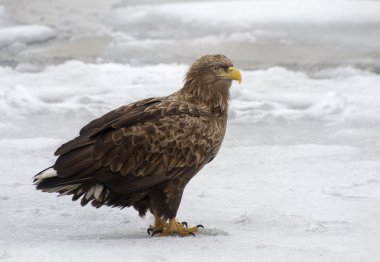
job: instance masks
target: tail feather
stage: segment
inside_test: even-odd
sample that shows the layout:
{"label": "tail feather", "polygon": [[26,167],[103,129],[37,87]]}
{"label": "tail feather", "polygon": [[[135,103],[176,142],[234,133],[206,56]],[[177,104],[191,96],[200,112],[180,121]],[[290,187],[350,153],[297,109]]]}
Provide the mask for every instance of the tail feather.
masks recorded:
{"label": "tail feather", "polygon": [[103,205],[122,208],[132,206],[139,211],[140,216],[144,216],[148,208],[149,204],[147,201],[148,192],[145,188],[138,191],[132,192],[125,194],[116,193],[114,190],[112,190],[103,183],[93,177],[85,177],[73,179],[72,177],[59,177],[54,167],[50,167],[37,174],[34,178],[34,183],[37,189],[42,191],[51,193],[55,192],[59,193],[59,196],[72,195],[72,200],[75,201],[81,199],[80,204],[84,206],[91,202],[91,205],[97,208]]}
{"label": "tail feather", "polygon": [[55,177],[47,178],[39,182],[38,185],[36,182],[37,189],[42,189],[54,187],[60,187],[74,185],[89,183],[93,182],[95,181],[91,178],[87,178],[72,180],[69,178],[62,178],[57,176]]}
{"label": "tail feather", "polygon": [[58,176],[56,171],[52,166],[42,171],[34,177],[34,183],[37,189],[42,191],[51,193],[56,192],[61,196],[66,195],[73,195],[72,199],[75,201],[82,197],[81,204],[83,206],[90,202],[93,206],[98,207],[104,204],[107,204],[108,199],[107,198],[110,194],[110,190],[100,183],[91,178],[92,177],[76,179],[64,178]]}
{"label": "tail feather", "polygon": [[39,185],[42,181],[48,178],[49,178],[57,176],[57,172],[52,167],[48,167],[50,168],[47,168],[36,175],[35,176],[33,181],[35,185]]}

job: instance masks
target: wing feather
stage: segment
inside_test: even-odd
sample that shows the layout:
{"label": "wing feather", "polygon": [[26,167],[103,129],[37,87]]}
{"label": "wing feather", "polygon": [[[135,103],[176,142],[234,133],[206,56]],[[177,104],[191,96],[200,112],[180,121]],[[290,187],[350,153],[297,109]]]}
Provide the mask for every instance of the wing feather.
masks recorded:
{"label": "wing feather", "polygon": [[80,131],[80,136],[60,147],[56,152],[59,156],[54,167],[60,177],[75,179],[87,177],[103,183],[117,192],[135,192],[144,188],[155,185],[168,179],[180,177],[191,177],[209,161],[210,156],[214,155],[219,148],[221,140],[220,135],[208,130],[212,124],[213,118],[211,114],[205,110],[201,110],[194,105],[179,101],[169,101],[165,99],[148,99],[115,110],[91,122]]}

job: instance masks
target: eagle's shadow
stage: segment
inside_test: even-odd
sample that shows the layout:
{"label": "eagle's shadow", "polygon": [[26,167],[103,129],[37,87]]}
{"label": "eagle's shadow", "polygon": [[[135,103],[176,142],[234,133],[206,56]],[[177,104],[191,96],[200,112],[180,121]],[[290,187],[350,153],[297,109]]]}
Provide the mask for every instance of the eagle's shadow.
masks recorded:
{"label": "eagle's shadow", "polygon": [[[71,235],[64,239],[66,240],[110,240],[133,239],[140,239],[153,238],[141,229],[137,232],[114,233],[96,234],[97,233],[91,234],[89,234]],[[229,233],[223,230],[215,228],[208,229],[206,228],[207,229],[203,229],[199,232],[195,234],[198,236],[227,236],[230,234]]]}
{"label": "eagle's shadow", "polygon": [[124,233],[105,233],[101,234],[97,233],[91,234],[84,234],[72,235],[68,236],[65,240],[111,240],[132,239],[141,239],[149,237],[146,233],[140,232],[126,232]]}

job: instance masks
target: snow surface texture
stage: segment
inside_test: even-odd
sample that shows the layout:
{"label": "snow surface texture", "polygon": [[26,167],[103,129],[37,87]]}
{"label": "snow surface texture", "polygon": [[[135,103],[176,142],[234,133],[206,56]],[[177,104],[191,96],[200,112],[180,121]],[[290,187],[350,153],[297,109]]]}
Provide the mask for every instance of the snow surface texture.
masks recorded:
{"label": "snow surface texture", "polygon": [[105,1],[77,0],[34,0],[32,8],[19,8],[20,1],[29,6],[28,0],[1,0],[7,6],[0,11],[0,28],[11,27],[7,30],[19,30],[16,26],[36,25],[53,28],[56,34],[46,34],[44,39],[39,39],[40,43],[32,45],[23,43],[9,45],[4,49],[12,52],[0,52],[0,61],[4,60],[3,64],[12,65],[19,62],[39,63],[45,65],[51,62],[61,62],[70,59],[77,59],[88,62],[109,61],[125,62],[137,65],[178,62],[183,63],[191,63],[194,57],[213,51],[223,53],[234,58],[235,63],[250,69],[276,64],[297,67],[325,64],[337,66],[343,64],[357,64],[380,68],[380,52],[378,46],[380,39],[380,1],[352,1],[336,0],[332,1],[298,0],[256,1],[180,1],[164,0],[156,1],[112,0]]}
{"label": "snow surface texture", "polygon": [[[148,96],[152,97],[169,94],[180,88],[187,66],[183,65],[166,65],[135,67],[129,65],[113,64],[87,64],[77,61],[71,61],[55,66],[50,66],[41,72],[36,73],[26,65],[20,64],[16,69],[0,68],[0,107],[4,120],[14,119],[16,111],[20,116],[27,117],[31,114],[37,114],[41,117],[45,115],[69,115],[79,109],[95,116],[121,105]],[[250,71],[243,72],[246,87],[235,88],[232,93],[230,120],[238,122],[254,122],[282,120],[286,121],[293,120],[323,120],[359,122],[365,121],[377,123],[380,119],[379,89],[380,75],[353,68],[338,68],[310,73],[292,71],[278,66],[264,70]],[[9,133],[14,136],[14,130]],[[3,134],[8,132],[4,129]]]}
{"label": "snow surface texture", "polygon": [[4,10],[4,6],[0,6],[0,52],[8,52],[13,55],[21,52],[26,49],[27,46],[31,44],[41,43],[50,40],[56,36],[56,31],[50,27],[45,25],[19,25],[12,21],[12,20]]}
{"label": "snow surface texture", "polygon": [[54,162],[52,153],[62,142],[75,136],[79,128],[91,119],[115,107],[145,97],[169,94],[179,87],[187,66],[181,65],[163,65],[139,67],[117,64],[86,64],[75,60],[63,64],[49,67],[39,73],[7,68],[0,68],[1,147],[0,160],[0,256],[7,261],[21,261],[33,256],[33,261],[59,261],[108,260],[111,256],[114,261],[213,261],[216,257],[222,261],[378,261],[380,237],[379,118],[379,75],[351,68],[340,68],[316,72],[310,75],[277,67],[259,71],[243,71],[244,80],[242,84],[232,86],[231,118],[225,142],[219,156],[195,178],[187,187],[178,216],[192,224],[202,223],[207,227],[194,238],[150,238],[146,233],[146,228],[152,221],[152,216],[141,221],[133,209],[122,210],[107,208],[95,209],[91,207],[82,208],[67,197],[57,198],[52,194],[36,192],[32,184],[32,176]]}
{"label": "snow surface texture", "polygon": [[26,26],[19,26],[9,27],[4,29],[0,29],[0,47],[9,45],[14,44],[28,44],[45,41],[55,36],[55,31],[47,26],[37,25],[30,25]]}
{"label": "snow surface texture", "polygon": [[[94,1],[90,0],[34,0],[32,7],[29,0],[1,0],[0,12],[0,261],[257,261],[380,262],[380,58],[379,37],[380,1],[248,1],[196,2],[184,0],[179,3],[163,0]],[[180,88],[189,63],[203,53],[226,53],[242,71],[243,83],[233,85],[228,130],[219,156],[190,182],[185,191],[177,217],[191,225],[202,224],[206,227],[194,238],[150,238],[145,231],[153,219],[151,215],[141,220],[133,209],[120,209],[83,207],[70,199],[36,191],[32,183],[33,176],[54,163],[53,153],[59,145],[76,136],[80,128],[91,120],[117,107],[142,98],[167,95]],[[224,14],[215,17],[216,10]]]}
{"label": "snow surface texture", "polygon": [[236,58],[244,66],[252,66],[252,61],[261,62],[274,60],[278,63],[299,63],[312,62],[336,63],[335,59],[347,60],[365,63],[380,57],[374,50],[378,50],[380,17],[380,1],[315,1],[293,0],[291,1],[219,1],[171,2],[158,5],[134,5],[127,1],[104,17],[105,21],[118,32],[111,33],[113,39],[104,52],[103,58],[133,63],[180,60],[188,61],[187,55],[192,54],[199,55],[211,48],[218,52],[225,53]]}

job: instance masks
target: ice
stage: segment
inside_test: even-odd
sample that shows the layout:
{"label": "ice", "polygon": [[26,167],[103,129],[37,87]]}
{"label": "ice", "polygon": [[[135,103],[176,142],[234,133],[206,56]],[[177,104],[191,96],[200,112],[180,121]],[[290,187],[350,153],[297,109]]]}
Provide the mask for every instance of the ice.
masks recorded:
{"label": "ice", "polygon": [[[373,22],[380,22],[379,2],[375,1],[344,1],[340,0],[331,2],[321,1],[303,1],[297,0],[295,1],[213,1],[170,3],[158,5],[133,5],[117,9],[109,19],[111,23],[118,24],[148,23],[148,19],[155,20],[159,18],[165,18],[164,23],[170,28],[174,28],[177,24],[172,22],[184,24],[189,24],[193,23],[197,26],[203,25],[207,27],[215,26],[222,27],[235,26],[248,28],[252,22],[259,23],[298,23],[302,22],[309,23],[350,23]],[[346,12],[341,12],[343,8]],[[214,10],[218,12],[211,12]]]}
{"label": "ice", "polygon": [[[105,111],[147,96],[151,97],[168,95],[179,88],[187,67],[183,65],[134,66],[117,64],[87,64],[77,61],[72,61],[56,66],[50,66],[40,72],[26,72],[15,69],[5,68],[0,68],[0,84],[2,88],[0,92],[0,106],[3,112],[3,116],[14,117],[15,112],[25,117],[32,113],[44,114],[67,114],[79,108],[98,115]],[[379,75],[366,71],[349,68],[341,68],[327,69],[309,74],[278,67],[274,67],[265,70],[247,71],[242,72],[244,76],[243,85],[232,87],[231,121],[241,122],[292,121],[300,120],[330,122],[335,121],[355,122],[363,120],[373,122],[379,121],[380,117],[376,112],[380,109],[378,87],[380,80]]]}
{"label": "ice", "polygon": [[44,65],[63,62],[74,59],[90,62],[102,61],[131,63],[137,65],[164,63],[191,63],[194,58],[206,53],[223,53],[231,57],[243,68],[252,69],[281,65],[294,68],[317,67],[322,64],[336,67],[338,65],[359,65],[366,68],[379,68],[380,55],[377,42],[379,44],[380,6],[379,1],[285,1],[199,1],[183,0],[179,2],[171,1],[122,1],[118,0],[95,2],[88,0],[70,2],[58,0],[53,3],[45,0],[35,0],[33,10],[19,8],[16,1],[4,0],[5,7],[0,15],[0,27],[35,25],[48,26],[56,31],[56,37],[50,42],[35,43],[26,50],[21,45],[13,45],[0,54],[0,62],[7,65],[15,66],[19,63],[38,63]]}
{"label": "ice", "polygon": [[17,43],[31,44],[45,41],[54,37],[55,37],[56,33],[53,29],[47,26],[41,25],[25,25],[23,26],[16,26],[4,28],[0,28],[0,48],[9,45]]}
{"label": "ice", "polygon": [[[252,147],[249,134],[257,134],[257,126],[244,126],[244,137],[240,125],[231,124],[221,153],[217,159],[190,183],[185,193],[178,216],[190,223],[202,223],[207,227],[194,238],[149,238],[145,231],[152,218],[140,220],[135,211],[128,209],[120,210],[108,208],[95,209],[90,207],[82,208],[65,197],[59,198],[38,192],[32,187],[30,173],[35,172],[51,163],[51,153],[62,140],[38,138],[1,140],[6,150],[1,152],[2,172],[15,172],[15,176],[2,176],[0,200],[1,236],[0,254],[7,261],[27,260],[31,255],[40,261],[73,261],[87,259],[99,261],[112,257],[113,261],[161,261],[193,261],[208,261],[218,256],[220,261],[230,261],[237,258],[241,261],[280,259],[284,261],[302,261],[307,257],[308,261],[361,261],[376,261],[378,252],[377,246],[380,233],[377,226],[380,216],[377,211],[379,186],[377,171],[379,167],[378,157],[363,155],[362,148],[346,145],[311,144],[289,145],[264,145],[256,141]],[[186,250],[186,252],[170,252],[173,248]]]}
{"label": "ice", "polygon": [[17,24],[7,12],[4,6],[0,6],[0,49],[12,45],[25,45],[44,42],[45,41],[54,38],[57,34],[55,30],[50,27],[45,25],[33,24],[23,25]]}
{"label": "ice", "polygon": [[[281,63],[297,64],[305,62],[305,57],[311,62],[318,62],[333,63],[331,56],[326,58],[327,53],[334,52],[336,57],[351,63],[368,56],[366,63],[375,58],[373,52],[379,42],[378,31],[380,20],[380,3],[376,1],[297,1],[187,1],[175,2],[136,4],[126,1],[104,17],[104,21],[114,30],[112,34],[113,40],[105,49],[103,58],[118,61],[138,63],[150,63],[180,61],[190,62],[186,54],[198,55],[202,53],[219,52],[235,57],[243,66],[252,67],[247,61],[255,61],[255,63],[271,60],[273,52],[276,60]],[[281,46],[281,57],[279,57],[279,46]],[[276,45],[276,49],[272,49],[272,45]],[[237,47],[240,52],[236,52]]]}
{"label": "ice", "polygon": [[378,96],[377,86],[380,80],[379,76],[366,71],[357,70],[352,68],[336,68],[328,70],[327,69],[309,74],[297,71],[293,71],[278,67],[250,72],[244,76],[246,82],[250,83],[248,88],[236,88],[232,94],[233,98],[231,105],[232,109],[232,116],[246,121],[291,120],[298,120],[355,121],[359,121],[364,118],[373,118],[373,121],[378,118],[376,111],[380,109],[377,102]]}
{"label": "ice", "polygon": [[6,10],[4,6],[0,6],[0,63],[2,64],[7,63],[4,61],[11,59],[16,56],[24,54],[24,53],[28,46],[36,44],[42,44],[49,40],[53,39],[57,36],[57,32],[53,28],[46,25],[40,24],[27,24],[27,25],[18,23]]}

